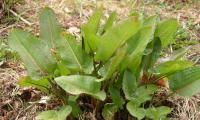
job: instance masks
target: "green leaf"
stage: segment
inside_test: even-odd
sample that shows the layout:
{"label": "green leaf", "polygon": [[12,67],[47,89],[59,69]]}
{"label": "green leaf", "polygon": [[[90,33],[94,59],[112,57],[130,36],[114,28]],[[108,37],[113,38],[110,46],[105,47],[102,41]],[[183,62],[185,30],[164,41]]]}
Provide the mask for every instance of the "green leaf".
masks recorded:
{"label": "green leaf", "polygon": [[159,39],[155,39],[150,43],[149,43],[146,49],[152,49],[152,52],[150,54],[146,55],[143,56],[142,64],[144,71],[144,72],[148,72],[148,69],[152,68],[156,62],[160,55],[161,49],[162,49],[161,46],[161,41]]}
{"label": "green leaf", "polygon": [[127,43],[128,43],[128,51],[130,55],[128,57],[129,65],[130,63],[129,68],[135,73],[136,73],[140,65],[144,51],[148,43],[152,40],[154,32],[154,30],[153,26],[146,26],[148,27],[143,27],[136,35],[129,39]]}
{"label": "green leaf", "polygon": [[104,92],[102,91],[100,91],[101,85],[101,83],[96,81],[98,81],[98,79],[97,78],[89,76],[77,75],[73,75],[69,76],[63,76],[55,78],[56,83],[67,92],[74,95],[78,95],[83,93],[91,95],[94,97],[98,98],[96,99],[104,100],[105,98],[106,97]]}
{"label": "green leaf", "polygon": [[120,90],[115,87],[112,85],[110,85],[109,88],[109,92],[111,96],[113,102],[118,108],[122,109],[123,107],[123,105],[125,102],[120,94]]}
{"label": "green leaf", "polygon": [[105,120],[114,120],[114,114],[118,111],[118,107],[113,103],[106,103],[104,106],[103,110],[102,115]]}
{"label": "green leaf", "polygon": [[64,65],[65,65],[72,71],[79,71],[83,72],[83,71],[87,73],[91,73],[93,70],[93,62],[91,57],[85,53],[82,49],[81,44],[77,43],[75,37],[72,36],[68,34],[64,34],[66,35],[62,35],[66,38],[64,40],[63,38],[63,43],[58,46],[58,50],[60,53],[61,59]]}
{"label": "green leaf", "polygon": [[72,110],[71,106],[64,106],[58,111],[54,110],[50,110],[42,112],[36,117],[36,120],[66,120],[66,117],[70,114]]}
{"label": "green leaf", "polygon": [[[145,51],[145,49],[147,45],[153,38],[154,33],[155,29],[156,21],[156,17],[151,17],[146,20],[145,21],[143,27],[134,35],[130,38],[128,39],[127,44],[128,45],[127,50],[129,55],[125,58],[123,64],[121,66],[121,70],[123,70],[128,66],[135,74],[140,74],[136,72],[138,72],[140,63],[141,63],[142,57]],[[137,78],[138,75],[136,75]]]}
{"label": "green leaf", "polygon": [[124,72],[124,74],[122,84],[122,89],[125,95],[126,99],[130,100],[132,97],[137,87],[137,84],[136,79],[134,75],[134,74],[127,70]]}
{"label": "green leaf", "polygon": [[145,102],[149,100],[151,100],[152,97],[150,96],[153,94],[157,91],[157,87],[154,85],[144,85],[146,86],[141,86],[138,88],[136,90],[132,98],[132,99],[136,99],[140,104]]}
{"label": "green leaf", "polygon": [[104,80],[106,80],[110,79],[113,75],[114,71],[115,73],[117,69],[118,70],[120,64],[124,58],[124,57],[126,53],[126,50],[123,46],[122,48],[118,50],[115,56],[113,57],[105,64],[106,68],[106,73],[104,77]]}
{"label": "green leaf", "polygon": [[174,19],[169,19],[167,20],[161,21],[158,25],[156,29],[155,36],[155,37],[159,37],[161,41],[163,47],[164,45],[164,47],[167,46],[169,44],[174,42],[173,38],[175,33],[176,33],[178,26],[178,24],[176,20]]}
{"label": "green leaf", "polygon": [[183,70],[177,72],[173,74],[169,77],[169,85],[172,90],[177,93],[183,96],[187,96],[190,97],[195,94],[199,92],[200,92],[200,67],[196,66],[197,67],[193,67],[187,68]]}
{"label": "green leaf", "polygon": [[8,43],[9,41],[9,46],[16,51],[17,51],[25,65],[28,71],[29,76],[34,79],[40,79],[41,77],[49,75],[53,73],[56,67],[56,64],[54,58],[52,57],[47,45],[45,45],[42,41],[35,37],[31,34],[27,32],[20,30],[16,29],[12,31],[9,37]]}
{"label": "green leaf", "polygon": [[168,76],[176,72],[192,66],[193,64],[193,63],[189,61],[185,61],[177,60],[175,61],[169,61],[161,64],[149,70],[150,72],[158,76],[158,77],[163,76]]}
{"label": "green leaf", "polygon": [[117,24],[116,24],[110,28],[109,28],[107,32],[101,36],[99,44],[97,50],[95,58],[97,60],[105,61],[109,59],[115,52],[117,49],[118,48],[122,45],[133,35],[139,30],[141,24],[140,23],[137,18],[132,17],[128,19],[121,22]]}
{"label": "green leaf", "polygon": [[61,30],[62,30],[56,18],[56,16],[54,12],[51,8],[45,7],[41,12],[39,16],[40,28],[40,34],[41,40],[42,38],[49,47],[49,49],[53,49],[57,48],[57,43],[58,45],[61,40]]}
{"label": "green leaf", "polygon": [[78,105],[76,99],[77,101],[78,96],[69,96],[68,100],[68,104],[72,107],[72,115],[76,118],[80,117],[79,116],[82,112],[79,106]]}
{"label": "green leaf", "polygon": [[40,35],[47,45],[49,45],[49,51],[54,51],[57,56],[61,59],[57,59],[57,61],[61,61],[62,63],[62,64],[66,65],[69,70],[74,71],[82,71],[86,70],[87,73],[89,68],[91,72],[92,71],[91,69],[92,63],[92,59],[82,51],[82,47],[80,43],[77,42],[75,37],[69,34],[62,33],[61,28],[56,18],[55,14],[52,9],[51,9],[47,7],[41,12],[40,17]]}
{"label": "green leaf", "polygon": [[97,36],[96,34],[98,30],[100,22],[101,17],[103,13],[103,12],[102,8],[100,8],[96,10],[90,18],[89,17],[88,23],[87,23],[81,27],[81,32],[84,38],[84,46],[86,53],[89,53],[92,49],[92,51],[96,51],[97,47],[99,41]]}
{"label": "green leaf", "polygon": [[24,77],[20,78],[19,82],[17,83],[22,87],[34,87],[38,89],[47,93],[49,93],[49,88],[48,90],[49,86],[49,81],[48,80],[44,78],[39,80],[34,80],[27,76],[28,77]]}
{"label": "green leaf", "polygon": [[139,120],[143,119],[145,116],[145,112],[146,112],[144,108],[140,108],[136,105],[138,104],[133,101],[129,101],[131,102],[128,102],[126,107],[128,111],[131,115],[135,117]]}
{"label": "green leaf", "polygon": [[59,70],[60,75],[62,75],[62,76],[70,74],[70,72],[66,65],[65,65],[62,63],[58,63],[57,66],[58,72]]}
{"label": "green leaf", "polygon": [[160,107],[158,107],[154,108],[156,107],[148,108],[146,111],[146,116],[151,119],[156,120],[161,120],[166,119],[168,114],[171,113],[172,109],[168,107],[162,106]]}
{"label": "green leaf", "polygon": [[117,17],[117,13],[116,12],[112,12],[109,16],[109,17],[106,22],[103,29],[103,33],[107,31],[108,29],[112,27],[113,24]]}

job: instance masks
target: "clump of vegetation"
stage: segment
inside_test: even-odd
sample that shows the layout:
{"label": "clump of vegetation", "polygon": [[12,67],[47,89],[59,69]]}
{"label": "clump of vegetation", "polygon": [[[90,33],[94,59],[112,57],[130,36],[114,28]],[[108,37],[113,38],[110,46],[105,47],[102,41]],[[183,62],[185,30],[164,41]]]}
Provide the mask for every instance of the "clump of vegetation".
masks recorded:
{"label": "clump of vegetation", "polygon": [[60,27],[53,11],[49,8],[45,8],[40,15],[40,36],[39,38],[28,32],[18,29],[13,30],[9,37],[9,44],[11,48],[18,52],[28,71],[28,76],[20,79],[19,85],[24,86],[32,86],[50,95],[58,97],[62,102],[63,106],[58,110],[52,110],[41,112],[36,118],[41,120],[65,120],[68,115],[68,119],[77,119],[82,112],[88,111],[94,113],[97,119],[102,119],[109,120],[116,119],[125,120],[134,118],[139,120],[144,119],[161,120],[165,120],[172,109],[161,104],[153,104],[152,100],[155,94],[160,87],[170,88],[171,94],[176,93],[180,95],[189,97],[200,91],[199,85],[200,83],[200,67],[194,66],[192,62],[182,58],[185,49],[181,49],[170,56],[164,59],[160,56],[162,49],[175,42],[173,38],[178,26],[177,22],[173,19],[169,19],[162,21],[158,21],[157,16],[153,16],[146,18],[138,14],[135,14],[122,21],[116,21],[116,12],[112,13],[104,25],[100,26],[100,21],[103,13],[102,9],[98,9],[90,18],[88,22],[81,27],[82,40],[78,40],[74,36],[67,33]]}

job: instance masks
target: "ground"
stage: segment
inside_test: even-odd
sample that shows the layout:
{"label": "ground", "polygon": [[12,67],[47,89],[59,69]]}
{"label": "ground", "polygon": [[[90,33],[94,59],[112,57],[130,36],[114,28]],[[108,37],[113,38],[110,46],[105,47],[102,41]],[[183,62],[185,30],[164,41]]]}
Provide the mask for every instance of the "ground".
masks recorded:
{"label": "ground", "polygon": [[[200,3],[196,0],[174,0],[157,0],[152,2],[152,0],[140,0],[144,2],[127,0],[64,0],[45,0],[41,1],[25,0],[21,2],[14,3],[12,7],[7,7],[5,10],[5,6],[1,0],[0,1],[0,42],[1,40],[0,53],[0,120],[32,120],[39,111],[54,108],[60,102],[48,101],[49,98],[33,88],[19,88],[17,82],[20,77],[26,75],[26,70],[16,54],[7,46],[7,36],[12,28],[21,28],[32,32],[37,35],[39,34],[38,25],[38,16],[40,9],[46,6],[53,8],[64,28],[69,32],[79,37],[80,33],[80,25],[85,22],[95,9],[96,6],[103,6],[106,18],[111,11],[117,11],[119,20],[129,15],[129,13],[136,11],[140,11],[147,15],[158,15],[162,18],[176,18],[181,26],[176,37],[179,41],[172,45],[172,50],[183,47],[191,46],[187,54],[187,58],[192,60],[199,64],[200,54]],[[168,98],[164,103],[172,106],[174,110],[171,115],[171,119],[176,120],[200,120],[200,111],[199,107],[200,99],[200,94],[190,99],[187,98],[175,97]],[[92,120],[92,113],[87,113],[87,114]],[[84,118],[84,114],[80,119],[88,119],[90,118]]]}

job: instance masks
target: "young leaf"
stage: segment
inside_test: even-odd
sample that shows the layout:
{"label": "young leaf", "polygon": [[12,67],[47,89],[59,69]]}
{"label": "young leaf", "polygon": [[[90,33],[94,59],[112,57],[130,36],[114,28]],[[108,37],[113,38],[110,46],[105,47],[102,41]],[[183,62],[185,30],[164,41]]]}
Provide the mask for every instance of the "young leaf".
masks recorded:
{"label": "young leaf", "polygon": [[168,76],[176,72],[192,66],[193,64],[193,63],[189,61],[185,61],[178,60],[174,61],[169,61],[161,64],[149,70],[150,72],[160,77],[161,76]]}
{"label": "young leaf", "polygon": [[183,70],[177,72],[173,74],[169,77],[169,84],[171,89],[175,92],[183,96],[187,96],[190,97],[195,94],[199,92],[200,92],[200,67],[196,66],[197,67],[193,67],[187,68]]}
{"label": "young leaf", "polygon": [[92,49],[92,51],[96,51],[97,46],[99,41],[97,36],[96,34],[98,30],[100,22],[101,17],[103,13],[101,12],[103,12],[102,8],[100,8],[96,10],[90,18],[88,22],[87,24],[86,22],[86,24],[82,26],[81,31],[84,38],[84,46],[86,53],[89,53]]}
{"label": "young leaf", "polygon": [[126,50],[123,46],[120,50],[119,48],[119,51],[117,51],[116,55],[109,60],[105,65],[106,67],[107,65],[106,69],[106,73],[104,77],[105,80],[107,80],[112,77],[113,73],[118,69],[120,64],[124,58],[124,57],[126,53]]}
{"label": "young leaf", "polygon": [[100,92],[101,84],[100,82],[96,82],[98,81],[97,78],[89,76],[77,75],[72,75],[70,76],[63,76],[55,78],[56,83],[67,92],[74,95],[78,95],[83,93],[91,95],[94,97],[98,98],[96,99],[104,100],[105,98],[105,93],[101,91]]}
{"label": "young leaf", "polygon": [[176,20],[174,19],[167,19],[169,20],[165,20],[159,23],[156,29],[155,36],[155,37],[159,37],[161,41],[163,47],[165,47],[169,44],[174,42],[173,37],[175,33],[177,30],[178,24]]}
{"label": "young leaf", "polygon": [[117,13],[116,12],[112,12],[106,22],[103,29],[103,33],[107,31],[108,29],[112,27],[113,24],[117,17]]}
{"label": "young leaf", "polygon": [[167,118],[167,115],[173,110],[171,108],[163,106],[159,107],[155,108],[156,107],[149,108],[146,110],[146,114],[147,118],[150,118],[154,120],[162,120]]}
{"label": "young leaf", "polygon": [[55,61],[50,52],[47,45],[46,45],[40,40],[32,35],[33,34],[20,30],[16,29],[12,31],[9,37],[8,43],[9,41],[9,46],[16,51],[17,51],[25,65],[28,71],[29,76],[34,79],[39,79],[43,76],[45,76],[53,73],[55,69],[56,65]]}
{"label": "young leaf", "polygon": [[146,55],[143,56],[142,61],[142,66],[145,72],[148,72],[148,69],[152,68],[156,62],[160,55],[162,45],[161,47],[161,42],[158,37],[158,39],[155,38],[151,43],[149,43],[146,49],[152,49],[152,52],[150,54]]}
{"label": "young leaf", "polygon": [[108,30],[106,33],[101,36],[99,44],[97,50],[95,58],[97,60],[105,61],[109,59],[117,49],[119,47],[124,44],[127,40],[139,30],[141,24],[140,23],[137,18],[132,17],[128,19],[121,22],[117,24],[116,24],[109,29]]}
{"label": "young leaf", "polygon": [[104,106],[103,110],[102,115],[105,120],[114,120],[114,114],[118,111],[118,107],[113,103],[106,103]]}
{"label": "young leaf", "polygon": [[49,93],[49,89],[48,91],[49,85],[49,81],[48,80],[44,78],[45,79],[35,80],[34,80],[27,76],[28,77],[24,77],[20,78],[19,82],[17,83],[22,87],[30,87],[28,86],[34,87],[38,89],[47,93]]}
{"label": "young leaf", "polygon": [[127,71],[124,72],[123,80],[122,84],[122,88],[125,95],[126,99],[130,100],[132,98],[135,91],[137,87],[137,84],[136,79],[134,75],[134,74],[127,70]]}
{"label": "young leaf", "polygon": [[152,39],[154,33],[154,29],[153,26],[146,26],[148,27],[143,27],[136,35],[129,39],[127,43],[128,43],[128,51],[130,55],[128,56],[129,62],[129,67],[135,74],[138,69],[142,59],[143,53],[147,45]]}
{"label": "young leaf", "polygon": [[154,33],[155,29],[155,24],[152,24],[156,21],[154,20],[153,19],[150,23],[146,23],[146,25],[145,25],[134,35],[127,41],[128,46],[127,49],[129,55],[125,58],[122,65],[121,64],[121,69],[122,71],[128,66],[132,72],[134,72],[135,75],[137,79],[140,71],[140,67],[139,67],[146,47],[148,44],[153,38]]}
{"label": "young leaf", "polygon": [[113,102],[118,108],[122,109],[123,107],[123,105],[125,102],[120,94],[120,90],[115,87],[112,85],[110,85],[109,90],[109,92],[111,96]]}
{"label": "young leaf", "polygon": [[145,116],[145,112],[146,112],[144,108],[141,108],[137,105],[138,104],[133,101],[129,101],[131,102],[128,102],[126,107],[128,111],[131,115],[135,117],[139,120],[143,119]]}
{"label": "young leaf", "polygon": [[64,106],[62,107],[61,107],[59,111],[53,110],[45,111],[40,113],[36,118],[36,120],[66,120],[66,117],[70,114],[72,110],[71,106]]}

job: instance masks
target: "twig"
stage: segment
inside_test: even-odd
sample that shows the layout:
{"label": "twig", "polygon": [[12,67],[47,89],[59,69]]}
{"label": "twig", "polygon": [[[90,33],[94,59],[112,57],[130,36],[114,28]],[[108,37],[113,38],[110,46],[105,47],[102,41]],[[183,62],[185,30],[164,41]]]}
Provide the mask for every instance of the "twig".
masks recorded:
{"label": "twig", "polygon": [[0,29],[0,34],[10,28],[14,27],[16,25],[14,24],[12,25],[11,25],[7,27]]}
{"label": "twig", "polygon": [[19,15],[17,13],[10,9],[8,9],[13,15],[17,17],[25,23],[30,26],[33,24],[31,23],[27,20]]}

